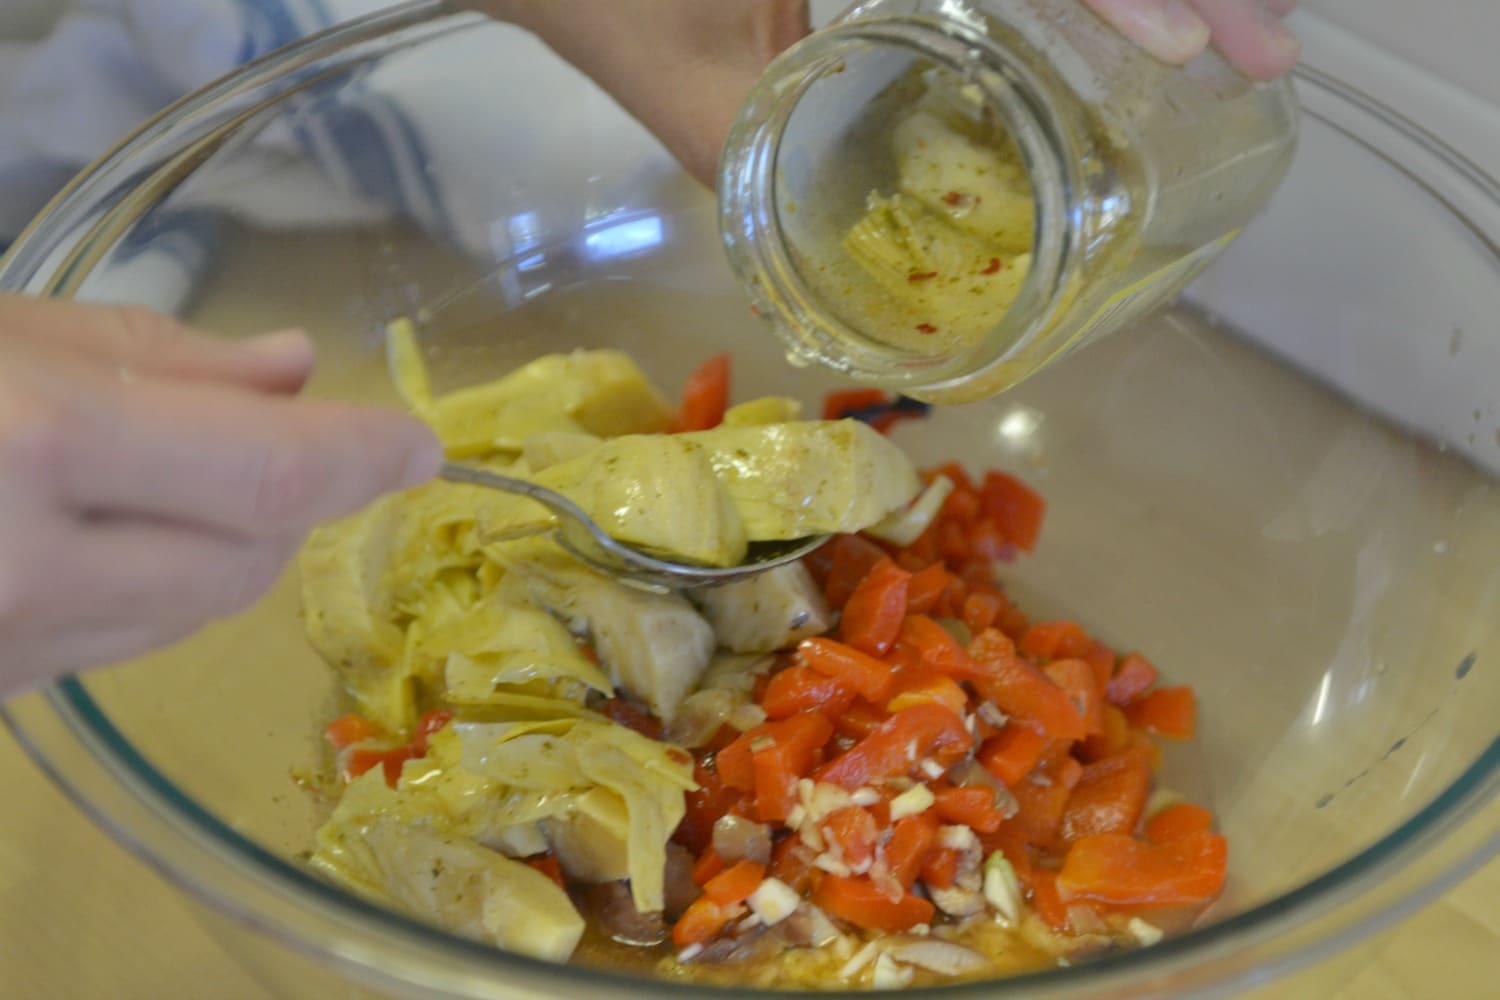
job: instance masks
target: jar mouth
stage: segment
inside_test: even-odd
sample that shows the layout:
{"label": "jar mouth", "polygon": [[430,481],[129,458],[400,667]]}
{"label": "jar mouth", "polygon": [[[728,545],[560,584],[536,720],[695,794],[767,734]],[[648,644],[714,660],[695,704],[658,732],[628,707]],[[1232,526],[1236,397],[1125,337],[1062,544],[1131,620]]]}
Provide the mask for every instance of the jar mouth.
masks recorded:
{"label": "jar mouth", "polygon": [[[793,365],[817,364],[861,382],[907,392],[942,391],[1026,348],[1048,326],[1068,275],[1068,265],[1080,234],[1074,195],[1082,186],[1076,156],[1070,155],[1065,125],[1038,73],[978,26],[918,16],[896,15],[864,19],[823,29],[784,52],[760,79],[729,134],[719,176],[720,231],[729,259],[756,312],[777,328]],[[851,52],[881,47],[957,75],[975,88],[1014,141],[1030,185],[1034,219],[1030,266],[1018,293],[997,324],[966,346],[946,352],[917,353],[877,342],[835,314],[805,278],[784,227],[783,212],[795,207],[784,194],[781,174],[788,156],[798,152],[785,140],[789,122],[811,90],[842,71]]]}

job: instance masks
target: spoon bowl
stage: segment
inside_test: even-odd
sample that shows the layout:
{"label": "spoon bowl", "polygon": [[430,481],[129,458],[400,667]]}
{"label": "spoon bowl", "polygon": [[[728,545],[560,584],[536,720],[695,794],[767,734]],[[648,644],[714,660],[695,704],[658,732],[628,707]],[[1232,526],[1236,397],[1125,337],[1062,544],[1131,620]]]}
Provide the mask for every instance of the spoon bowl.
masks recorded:
{"label": "spoon bowl", "polygon": [[653,556],[610,536],[580,507],[567,496],[532,482],[454,463],[445,463],[440,472],[440,479],[522,495],[547,507],[558,517],[557,541],[582,562],[623,581],[655,590],[679,590],[712,587],[740,581],[797,560],[816,550],[831,537],[828,533],[792,540],[751,542],[746,560],[736,566],[718,567],[676,562]]}

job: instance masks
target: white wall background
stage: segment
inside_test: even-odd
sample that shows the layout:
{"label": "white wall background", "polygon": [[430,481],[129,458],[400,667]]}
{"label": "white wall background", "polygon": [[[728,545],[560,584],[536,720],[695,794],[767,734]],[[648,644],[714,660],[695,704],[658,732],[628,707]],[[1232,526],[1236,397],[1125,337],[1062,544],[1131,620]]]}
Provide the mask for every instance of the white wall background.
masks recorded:
{"label": "white wall background", "polygon": [[1305,6],[1344,26],[1356,30],[1389,51],[1418,64],[1494,104],[1500,105],[1500,60],[1495,50],[1500,38],[1500,4],[1493,0],[1303,0]]}

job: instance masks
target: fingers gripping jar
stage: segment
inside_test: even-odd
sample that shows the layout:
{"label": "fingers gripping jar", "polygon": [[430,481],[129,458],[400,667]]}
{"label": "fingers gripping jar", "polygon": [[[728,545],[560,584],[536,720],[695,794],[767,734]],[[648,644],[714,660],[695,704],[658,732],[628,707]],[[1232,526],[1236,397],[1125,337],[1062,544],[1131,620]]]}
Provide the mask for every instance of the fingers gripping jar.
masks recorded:
{"label": "fingers gripping jar", "polygon": [[732,265],[759,313],[775,325],[794,364],[819,363],[851,378],[933,402],[964,402],[995,394],[1067,351],[1124,324],[1172,298],[1252,220],[1282,179],[1294,151],[1298,111],[1289,82],[1250,82],[1212,51],[1179,68],[1161,63],[1120,36],[1078,0],[874,0],[855,6],[774,61],[749,98],[729,136],[720,176],[720,226]]}

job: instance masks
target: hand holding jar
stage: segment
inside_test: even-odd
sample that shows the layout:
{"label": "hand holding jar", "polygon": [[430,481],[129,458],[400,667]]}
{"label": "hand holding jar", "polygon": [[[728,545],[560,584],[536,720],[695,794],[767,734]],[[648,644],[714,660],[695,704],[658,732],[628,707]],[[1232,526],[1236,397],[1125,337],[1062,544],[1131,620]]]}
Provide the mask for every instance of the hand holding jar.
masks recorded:
{"label": "hand holding jar", "polygon": [[1295,0],[1085,0],[1088,6],[1126,36],[1158,58],[1173,64],[1184,64],[1203,52],[1211,43],[1231,65],[1252,79],[1273,79],[1289,72],[1296,62],[1301,46],[1282,20],[1295,7]]}
{"label": "hand holding jar", "polygon": [[[470,0],[471,6],[531,30],[609,91],[623,106],[650,128],[700,181],[712,185],[725,136],[748,91],[776,55],[809,33],[807,0],[610,0]],[[1213,45],[1243,74],[1260,80],[1288,73],[1298,57],[1298,43],[1281,21],[1296,0],[1075,0],[1086,4],[1115,28],[1158,58],[1174,64],[1186,63]]]}
{"label": "hand holding jar", "polygon": [[[797,364],[819,364],[844,377],[935,403],[967,402],[997,394],[1072,351],[1172,300],[1260,213],[1289,167],[1296,144],[1299,105],[1288,81],[1260,78],[1289,67],[1296,45],[1277,40],[1273,10],[1216,0],[1158,3],[1087,0],[1088,8],[1108,8],[1113,21],[1094,16],[1081,0],[866,0],[775,58],[753,87],[726,142],[719,183],[720,231],[742,287]],[[1120,23],[1172,59],[1157,58],[1116,30]],[[1210,38],[1217,50],[1192,51]]]}

